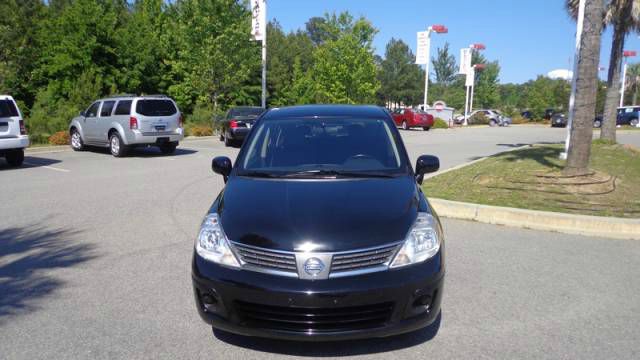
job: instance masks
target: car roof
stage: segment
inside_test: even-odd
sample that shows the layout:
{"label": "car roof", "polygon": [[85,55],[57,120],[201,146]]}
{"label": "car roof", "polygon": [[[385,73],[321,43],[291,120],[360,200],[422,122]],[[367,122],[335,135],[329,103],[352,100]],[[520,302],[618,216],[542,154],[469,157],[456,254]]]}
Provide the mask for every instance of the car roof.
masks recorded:
{"label": "car roof", "polygon": [[302,105],[270,109],[263,117],[264,119],[285,118],[323,117],[348,117],[371,118],[388,118],[389,114],[380,107],[372,105]]}
{"label": "car roof", "polygon": [[11,99],[13,100],[12,96],[8,95],[6,95],[0,94],[0,98],[5,99]]}
{"label": "car roof", "polygon": [[96,100],[97,101],[129,100],[138,99],[159,99],[174,100],[168,96],[164,95],[131,95],[125,94],[123,95],[117,95],[106,97]]}

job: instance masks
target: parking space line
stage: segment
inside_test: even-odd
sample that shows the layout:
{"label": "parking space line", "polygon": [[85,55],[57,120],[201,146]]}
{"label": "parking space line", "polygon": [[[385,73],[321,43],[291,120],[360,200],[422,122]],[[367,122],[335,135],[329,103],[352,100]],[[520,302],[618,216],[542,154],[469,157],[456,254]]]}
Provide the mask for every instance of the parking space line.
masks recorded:
{"label": "parking space line", "polygon": [[44,166],[39,164],[27,162],[28,161],[24,161],[23,163],[30,166],[37,167],[45,168],[51,170],[62,172],[70,172],[70,170],[66,169],[59,168],[50,166]]}

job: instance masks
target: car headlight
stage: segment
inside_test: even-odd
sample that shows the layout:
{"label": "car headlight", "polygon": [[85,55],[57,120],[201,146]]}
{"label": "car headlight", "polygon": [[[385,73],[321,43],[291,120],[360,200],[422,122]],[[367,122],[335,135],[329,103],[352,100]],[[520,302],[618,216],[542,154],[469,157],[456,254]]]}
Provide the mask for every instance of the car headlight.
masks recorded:
{"label": "car headlight", "polygon": [[208,214],[203,221],[195,245],[196,251],[200,256],[212,262],[231,267],[239,268],[240,264],[235,256],[232,252],[227,238],[222,228],[217,214]]}
{"label": "car headlight", "polygon": [[420,212],[402,247],[396,255],[390,266],[391,268],[395,268],[405,266],[422,262],[434,256],[440,250],[440,240],[436,228],[436,222],[434,218],[431,214]]}

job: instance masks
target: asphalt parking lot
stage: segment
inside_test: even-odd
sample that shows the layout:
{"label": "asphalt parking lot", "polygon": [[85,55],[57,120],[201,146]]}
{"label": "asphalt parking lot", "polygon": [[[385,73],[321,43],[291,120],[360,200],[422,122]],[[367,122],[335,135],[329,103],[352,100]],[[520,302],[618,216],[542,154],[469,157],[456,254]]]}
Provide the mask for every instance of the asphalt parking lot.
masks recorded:
{"label": "asphalt parking lot", "polygon": [[[0,162],[0,359],[84,359],[145,358],[276,359],[284,356],[425,359],[497,358],[640,359],[640,242],[575,236],[444,219],[447,253],[447,274],[441,322],[434,328],[393,338],[329,344],[295,343],[247,338],[212,332],[196,313],[191,286],[190,265],[193,243],[200,221],[223,184],[222,178],[210,172],[211,157],[224,154],[234,159],[238,149],[224,147],[217,139],[209,138],[183,142],[174,156],[163,156],[154,149],[137,152],[127,158],[115,159],[105,151],[73,152],[28,152],[24,168],[12,169]],[[413,163],[420,153],[439,155],[444,169],[514,147],[531,143],[563,141],[565,130],[542,127],[516,126],[509,128],[476,128],[426,132],[416,131],[402,132]],[[620,133],[619,141],[640,146],[640,131]]]}

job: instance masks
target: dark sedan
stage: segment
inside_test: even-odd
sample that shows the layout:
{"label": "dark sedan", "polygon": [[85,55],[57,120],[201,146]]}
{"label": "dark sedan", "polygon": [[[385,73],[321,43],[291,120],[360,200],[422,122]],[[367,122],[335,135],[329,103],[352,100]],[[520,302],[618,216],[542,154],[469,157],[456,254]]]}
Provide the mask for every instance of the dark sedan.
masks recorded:
{"label": "dark sedan", "polygon": [[202,318],[216,329],[243,335],[295,340],[339,340],[388,336],[413,331],[437,323],[443,291],[444,273],[444,238],[440,222],[421,189],[423,175],[439,168],[438,157],[421,155],[414,169],[390,114],[381,108],[370,106],[299,106],[270,110],[259,118],[240,151],[234,165],[228,157],[215,157],[212,162],[213,171],[223,176],[226,186],[216,198],[202,223],[193,254],[192,275],[196,306]]}
{"label": "dark sedan", "polygon": [[551,117],[551,127],[566,127],[568,122],[568,119],[566,115],[562,113],[554,113]]}
{"label": "dark sedan", "polygon": [[225,142],[225,146],[238,145],[242,143],[255,121],[264,111],[264,109],[260,107],[246,106],[231,108],[222,121],[222,126],[220,136],[220,140]]}

